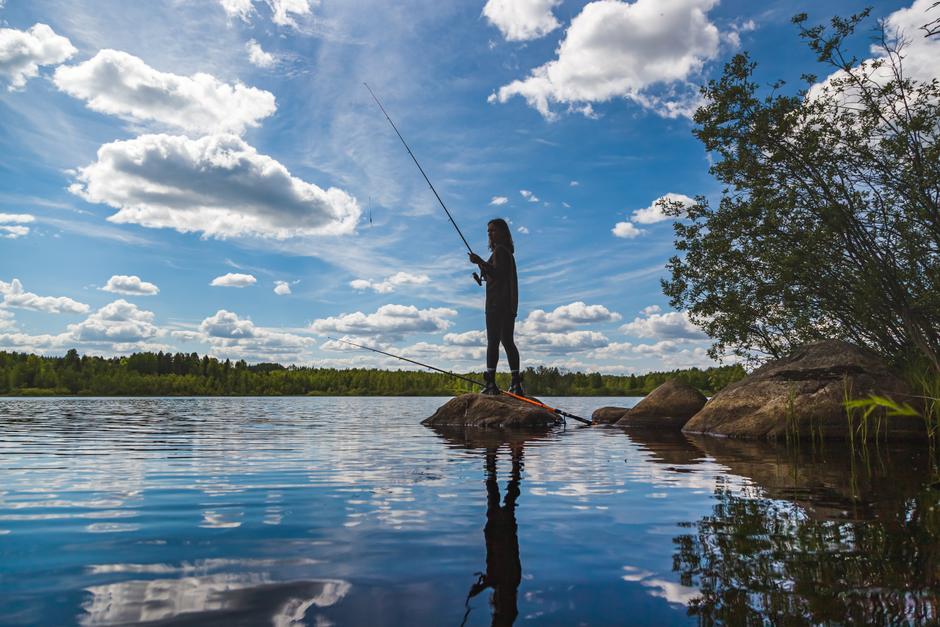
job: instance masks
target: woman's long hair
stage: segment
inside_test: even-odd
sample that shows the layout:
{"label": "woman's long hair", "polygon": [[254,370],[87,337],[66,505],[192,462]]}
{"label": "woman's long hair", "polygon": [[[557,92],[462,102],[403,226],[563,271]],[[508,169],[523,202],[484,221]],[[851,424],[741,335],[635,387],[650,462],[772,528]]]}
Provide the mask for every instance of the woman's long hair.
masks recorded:
{"label": "woman's long hair", "polygon": [[489,239],[489,250],[494,251],[496,245],[504,245],[510,252],[514,254],[514,245],[510,229],[506,221],[501,218],[496,218],[489,221],[488,226],[493,224],[496,228],[495,237]]}

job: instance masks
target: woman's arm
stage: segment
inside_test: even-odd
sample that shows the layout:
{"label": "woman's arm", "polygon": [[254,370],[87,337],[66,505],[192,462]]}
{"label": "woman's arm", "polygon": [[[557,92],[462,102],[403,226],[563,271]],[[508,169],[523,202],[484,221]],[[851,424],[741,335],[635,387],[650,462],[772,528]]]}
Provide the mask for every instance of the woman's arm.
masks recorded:
{"label": "woman's arm", "polygon": [[507,249],[503,246],[496,246],[490,261],[484,263],[484,268],[488,277],[499,281],[504,279],[508,274],[511,264],[511,255]]}

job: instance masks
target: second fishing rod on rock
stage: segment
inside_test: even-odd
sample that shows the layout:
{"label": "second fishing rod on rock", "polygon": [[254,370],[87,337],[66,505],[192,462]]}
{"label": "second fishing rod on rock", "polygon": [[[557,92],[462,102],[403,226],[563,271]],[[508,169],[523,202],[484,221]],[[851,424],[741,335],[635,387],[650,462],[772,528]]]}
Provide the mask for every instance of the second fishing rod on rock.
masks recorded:
{"label": "second fishing rod on rock", "polygon": [[[347,344],[362,349],[370,351],[400,360],[426,368],[478,386],[483,386],[483,383],[465,376],[398,355],[367,346],[359,344],[340,338],[330,337],[329,339]],[[500,390],[501,394],[550,411],[564,418],[570,418],[585,424],[592,425],[592,421],[558,408],[552,407],[536,399],[520,395],[504,390]]]}

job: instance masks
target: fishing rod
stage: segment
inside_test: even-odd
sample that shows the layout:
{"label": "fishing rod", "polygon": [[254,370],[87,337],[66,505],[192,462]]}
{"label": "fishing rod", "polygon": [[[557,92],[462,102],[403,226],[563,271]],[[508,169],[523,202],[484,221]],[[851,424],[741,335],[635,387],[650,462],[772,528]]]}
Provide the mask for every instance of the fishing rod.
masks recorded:
{"label": "fishing rod", "polygon": [[[327,336],[332,340],[341,342],[358,348],[367,350],[401,360],[456,378],[480,387],[485,387],[483,383],[462,375],[426,364],[404,357],[342,339]],[[554,408],[539,401],[520,395],[515,394],[505,390],[499,390],[502,394],[530,404],[546,409],[563,417],[567,418],[571,418],[585,424],[592,424],[591,421],[557,408]]]}
{"label": "fishing rod", "polygon": [[[364,82],[364,85],[370,93],[392,127],[416,165],[445,212],[447,216],[465,245],[469,253],[474,254],[469,244],[461,231],[438,193],[412,151],[376,95],[368,84]],[[479,275],[474,273],[473,277],[477,284],[482,286],[482,281]],[[481,274],[485,273],[481,265]]]}

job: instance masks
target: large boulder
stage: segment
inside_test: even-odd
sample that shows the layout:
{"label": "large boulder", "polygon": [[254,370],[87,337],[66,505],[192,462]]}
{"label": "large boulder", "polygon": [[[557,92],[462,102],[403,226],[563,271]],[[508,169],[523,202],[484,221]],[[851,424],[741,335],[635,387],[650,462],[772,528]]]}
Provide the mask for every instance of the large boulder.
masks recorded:
{"label": "large boulder", "polygon": [[628,410],[628,408],[608,406],[609,407],[602,407],[594,411],[591,416],[593,424],[612,424],[618,422]]}
{"label": "large boulder", "polygon": [[650,428],[674,430],[680,430],[688,420],[705,406],[707,399],[703,394],[687,383],[678,379],[671,379],[656,388],[623,416],[615,425],[636,428]]}
{"label": "large boulder", "polygon": [[492,396],[473,393],[467,393],[453,398],[439,408],[433,415],[421,423],[427,426],[451,426],[497,428],[543,428],[560,424],[564,421],[557,415],[545,409],[504,395]]}
{"label": "large boulder", "polygon": [[[684,432],[750,438],[800,437],[849,438],[849,421],[844,405],[845,398],[861,398],[873,394],[885,395],[900,401],[912,401],[911,390],[876,354],[844,341],[828,340],[805,345],[784,358],[769,362],[747,377],[728,386],[716,395],[684,427]],[[883,420],[879,437],[886,436],[899,439],[920,438],[926,435],[923,419],[919,417],[891,417]],[[868,438],[876,437],[873,417],[868,432]],[[862,437],[862,433],[856,429],[855,438]]]}

